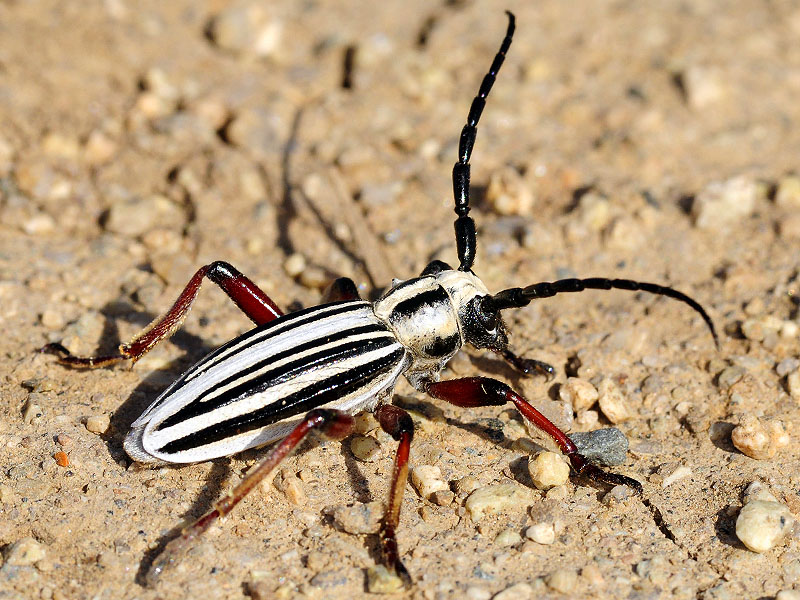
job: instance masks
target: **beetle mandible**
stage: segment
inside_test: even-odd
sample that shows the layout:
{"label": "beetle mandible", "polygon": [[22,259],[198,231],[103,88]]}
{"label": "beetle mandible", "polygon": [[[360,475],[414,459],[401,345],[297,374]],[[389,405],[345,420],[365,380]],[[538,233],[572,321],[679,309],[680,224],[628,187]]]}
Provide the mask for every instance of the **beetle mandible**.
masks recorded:
{"label": "beetle mandible", "polygon": [[396,282],[372,304],[361,299],[352,280],[340,277],[327,290],[323,304],[285,315],[253,282],[229,264],[219,261],[199,268],[169,311],[110,356],[77,357],[59,344],[48,344],[42,350],[58,355],[60,363],[74,367],[93,368],[137,360],[180,327],[206,277],[218,285],[257,326],[203,358],[163,392],[132,425],[123,446],[133,460],[144,463],[192,463],[221,457],[280,440],[237,486],[167,545],[150,570],[151,583],[210,525],[225,515],[314,430],[336,440],[352,432],[355,413],[371,410],[382,428],[398,442],[387,507],[380,525],[381,563],[409,586],[411,579],[401,560],[395,535],[408,474],[409,452],[415,427],[408,413],[390,403],[395,385],[402,375],[417,390],[462,408],[512,403],[526,419],[551,436],[577,473],[608,484],[625,484],[640,492],[642,484],[630,478],[607,472],[583,458],[570,438],[503,382],[483,376],[440,381],[440,374],[447,362],[465,345],[493,351],[520,372],[552,374],[554,369],[544,362],[519,357],[511,351],[501,311],[525,306],[533,300],[588,289],[643,291],[676,299],[687,304],[701,315],[717,343],[713,322],[700,304],[684,293],[653,283],[607,278],[567,279],[508,289],[492,295],[472,270],[476,252],[476,227],[469,213],[470,159],[485,102],[509,48],[515,28],[515,16],[508,11],[508,30],[473,102],[460,136],[458,158],[452,170],[458,267],[454,269],[441,261],[432,261],[418,277]]}

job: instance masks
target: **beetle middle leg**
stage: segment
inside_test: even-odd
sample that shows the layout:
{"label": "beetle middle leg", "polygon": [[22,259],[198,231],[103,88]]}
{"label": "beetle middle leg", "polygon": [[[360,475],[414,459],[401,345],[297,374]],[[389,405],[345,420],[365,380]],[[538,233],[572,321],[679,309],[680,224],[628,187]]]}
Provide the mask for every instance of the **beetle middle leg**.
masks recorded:
{"label": "beetle middle leg", "polygon": [[200,535],[220,518],[226,515],[251,491],[273,471],[307,436],[311,432],[316,430],[330,439],[343,439],[353,431],[353,417],[335,409],[315,409],[306,414],[297,426],[282,440],[270,449],[267,455],[249,471],[243,479],[221,499],[215,503],[214,507],[182,531],[180,536],[170,541],[153,563],[147,575],[147,584],[154,585],[164,570],[177,563]]}
{"label": "beetle middle leg", "polygon": [[345,277],[341,277],[334,280],[323,293],[322,303],[336,302],[340,301],[357,300],[361,299],[356,286],[352,279]]}
{"label": "beetle middle leg", "polygon": [[45,346],[40,351],[57,355],[61,364],[79,368],[98,368],[129,360],[134,363],[161,341],[171,336],[182,323],[196,298],[205,277],[217,284],[257,326],[271,321],[283,314],[280,308],[252,281],[227,262],[217,261],[200,268],[191,279],[167,313],[154,321],[128,343],[121,344],[117,355],[83,357],[73,356],[62,344],[52,343]]}
{"label": "beetle middle leg", "polygon": [[381,558],[384,566],[395,572],[402,580],[406,587],[411,587],[411,579],[405,567],[399,557],[399,552],[396,539],[396,529],[399,522],[400,509],[408,477],[408,465],[411,442],[413,438],[414,428],[413,422],[409,414],[404,410],[393,405],[383,404],[377,407],[374,413],[383,430],[393,437],[399,443],[393,469],[388,506],[382,520],[380,530]]}
{"label": "beetle middle leg", "polygon": [[456,406],[467,408],[471,407],[501,405],[511,401],[525,418],[550,436],[569,459],[575,472],[593,480],[615,485],[626,485],[641,493],[643,488],[637,480],[621,475],[605,471],[591,462],[579,453],[577,447],[567,435],[506,384],[494,379],[483,377],[469,377],[465,378],[435,382],[430,382],[425,385],[425,391],[432,396],[446,401]]}

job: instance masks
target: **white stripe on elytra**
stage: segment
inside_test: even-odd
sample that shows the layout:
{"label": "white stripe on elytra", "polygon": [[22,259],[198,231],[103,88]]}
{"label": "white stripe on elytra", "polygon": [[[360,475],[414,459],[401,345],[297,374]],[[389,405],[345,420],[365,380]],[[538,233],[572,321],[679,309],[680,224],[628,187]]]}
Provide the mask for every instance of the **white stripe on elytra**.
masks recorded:
{"label": "white stripe on elytra", "polygon": [[[184,376],[184,381],[190,380],[203,373],[232,354],[237,352],[242,346],[259,343],[267,339],[271,339],[288,328],[302,328],[313,322],[324,320],[327,314],[339,310],[335,315],[329,316],[346,319],[349,314],[344,309],[360,304],[362,309],[371,307],[369,302],[359,302],[324,305],[317,310],[296,318],[290,318],[264,330],[257,335],[249,336],[245,335],[243,339],[206,361],[202,361]],[[359,309],[350,311],[356,315],[363,311]],[[346,316],[340,315],[341,311],[345,312]]]}
{"label": "white stripe on elytra", "polygon": [[154,430],[154,426],[161,420],[157,412],[145,429],[143,437],[143,446],[150,453],[156,452],[167,444],[218,423],[255,411],[272,404],[280,403],[282,399],[322,380],[346,372],[366,363],[388,356],[403,347],[397,343],[345,360],[303,373],[264,392],[240,399],[205,414],[190,418],[162,430]]}
{"label": "white stripe on elytra", "polygon": [[[343,338],[331,343],[309,348],[304,352],[288,355],[282,360],[267,363],[260,369],[248,374],[247,377],[242,377],[235,379],[199,400],[201,404],[210,401],[231,389],[241,384],[259,377],[268,372],[294,362],[302,363],[304,358],[310,355],[330,350],[347,343],[381,338],[393,341],[395,337],[385,330],[379,330]],[[203,381],[204,389],[195,392],[196,396],[237,372],[229,369],[222,369],[218,376],[213,379]],[[269,361],[269,356],[262,356],[260,361]]]}

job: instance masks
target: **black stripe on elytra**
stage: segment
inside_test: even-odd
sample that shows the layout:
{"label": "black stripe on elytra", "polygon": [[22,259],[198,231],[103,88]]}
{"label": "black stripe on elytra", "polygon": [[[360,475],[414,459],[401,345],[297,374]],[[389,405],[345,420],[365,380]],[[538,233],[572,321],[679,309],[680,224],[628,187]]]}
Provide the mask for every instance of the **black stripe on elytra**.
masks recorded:
{"label": "black stripe on elytra", "polygon": [[402,301],[395,305],[390,317],[391,321],[395,322],[409,317],[424,307],[434,307],[441,304],[449,302],[449,296],[442,286],[437,288],[421,293]]}
{"label": "black stripe on elytra", "polygon": [[[322,313],[320,309],[330,305],[323,305],[313,306],[278,318],[248,331],[213,351],[190,369],[173,385],[171,389],[177,389],[180,383],[190,377],[194,377],[204,370],[206,364],[231,347],[245,341],[249,342],[237,349],[237,353],[245,350],[272,337],[286,333],[301,326],[336,315],[340,315],[359,310],[369,306],[369,302],[357,301],[348,301],[341,302],[342,307]],[[269,331],[273,328],[283,326],[277,331]]]}
{"label": "black stripe on elytra", "polygon": [[[338,333],[324,338],[310,341],[269,357],[218,382],[206,389],[188,404],[159,423],[156,430],[161,430],[179,423],[190,418],[206,414],[246,396],[250,396],[280,383],[304,370],[311,369],[325,362],[334,362],[346,359],[357,354],[374,350],[397,342],[383,326],[374,324]],[[267,371],[257,376],[250,376],[268,365],[332,342],[343,342],[333,347],[324,349]],[[385,336],[364,340],[346,341],[350,336],[384,331]],[[217,390],[238,381],[239,383],[213,399],[205,401],[202,400]]]}
{"label": "black stripe on elytra", "polygon": [[398,365],[405,355],[405,349],[401,347],[386,356],[350,369],[315,383],[282,399],[286,403],[277,408],[273,403],[258,410],[223,421],[165,444],[157,451],[168,454],[194,449],[223,440],[232,436],[260,429],[289,417],[302,414],[312,409],[342,398],[367,386],[374,380]]}

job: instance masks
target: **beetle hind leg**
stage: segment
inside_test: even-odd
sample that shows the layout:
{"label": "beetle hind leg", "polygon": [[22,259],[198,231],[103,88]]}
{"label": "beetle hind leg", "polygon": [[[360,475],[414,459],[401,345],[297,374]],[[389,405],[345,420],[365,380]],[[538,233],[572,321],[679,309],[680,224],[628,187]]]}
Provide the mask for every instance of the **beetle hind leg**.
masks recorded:
{"label": "beetle hind leg", "polygon": [[146,576],[147,584],[154,587],[164,571],[181,561],[187,552],[201,535],[220,518],[226,515],[251,491],[288,457],[312,431],[317,431],[331,439],[343,439],[353,431],[353,417],[335,409],[315,409],[306,414],[297,426],[282,440],[270,449],[266,456],[251,469],[239,483],[216,503],[212,509],[188,526],[183,528],[180,535],[168,543],[152,564]]}

